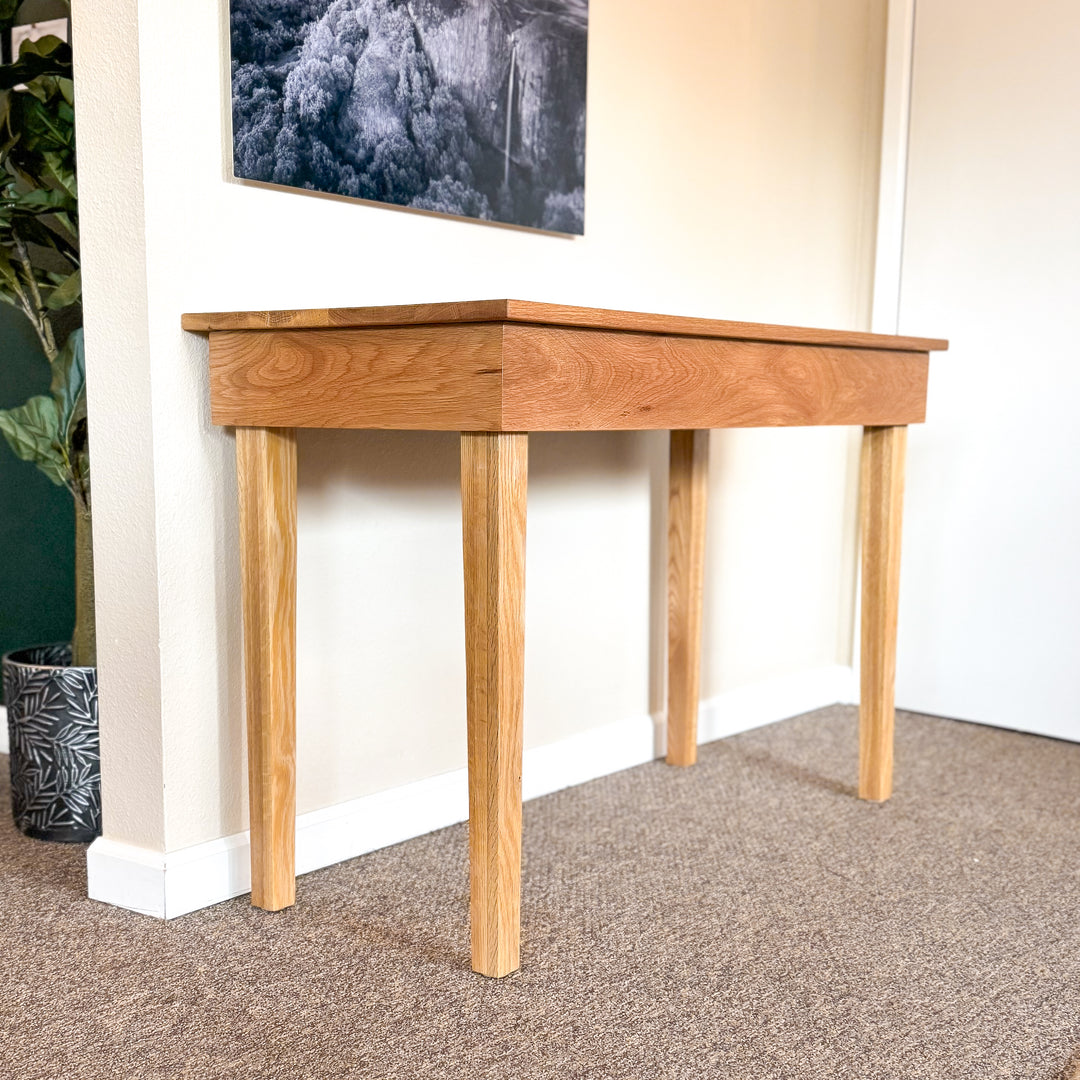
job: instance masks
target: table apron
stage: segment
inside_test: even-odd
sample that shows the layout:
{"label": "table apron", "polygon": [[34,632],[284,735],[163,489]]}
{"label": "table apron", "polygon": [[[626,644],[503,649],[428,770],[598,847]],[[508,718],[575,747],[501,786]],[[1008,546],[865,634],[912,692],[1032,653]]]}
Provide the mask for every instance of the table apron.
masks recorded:
{"label": "table apron", "polygon": [[828,425],[902,425],[924,421],[929,354],[904,351],[495,323],[361,329],[214,331],[209,335],[212,413],[215,424],[242,426],[477,431],[627,430]]}

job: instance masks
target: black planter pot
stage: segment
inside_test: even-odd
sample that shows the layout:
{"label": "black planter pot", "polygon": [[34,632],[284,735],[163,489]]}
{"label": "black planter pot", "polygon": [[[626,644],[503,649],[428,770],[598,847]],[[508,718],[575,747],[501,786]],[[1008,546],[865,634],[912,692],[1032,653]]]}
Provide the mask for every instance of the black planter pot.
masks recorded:
{"label": "black planter pot", "polygon": [[27,648],[3,656],[3,680],[9,727],[12,810],[16,826],[26,835],[37,839],[75,843],[90,841],[101,833],[100,765],[96,668],[70,666],[71,646],[65,643]]}

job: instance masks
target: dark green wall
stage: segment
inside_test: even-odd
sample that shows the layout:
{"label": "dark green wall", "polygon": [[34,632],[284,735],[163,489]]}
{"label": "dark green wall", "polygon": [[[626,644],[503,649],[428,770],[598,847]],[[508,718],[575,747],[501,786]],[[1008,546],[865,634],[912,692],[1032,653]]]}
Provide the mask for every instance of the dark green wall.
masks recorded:
{"label": "dark green wall", "polygon": [[[40,642],[69,639],[74,622],[74,571],[73,562],[74,524],[73,500],[65,488],[55,486],[34,465],[18,460],[0,435],[0,652]],[[16,310],[0,303],[0,408],[17,405],[33,394],[48,393],[49,371],[30,323]]]}

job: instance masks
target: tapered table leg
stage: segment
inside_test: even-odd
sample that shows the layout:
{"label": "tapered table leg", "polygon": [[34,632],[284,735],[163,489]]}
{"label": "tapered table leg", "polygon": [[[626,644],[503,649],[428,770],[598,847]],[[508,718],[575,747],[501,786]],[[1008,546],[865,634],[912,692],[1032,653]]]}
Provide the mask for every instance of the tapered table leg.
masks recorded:
{"label": "tapered table leg", "polygon": [[686,767],[695,763],[697,754],[697,719],[700,689],[700,671],[709,430],[673,430],[670,435],[670,463],[668,531],[668,664],[667,763]]}
{"label": "tapered table leg", "polygon": [[859,798],[884,802],[892,793],[895,681],[902,509],[907,427],[864,427],[861,464],[861,538],[862,612],[861,616]]}
{"label": "tapered table leg", "polygon": [[274,911],[293,905],[295,898],[295,620],[296,598],[296,499],[297,465],[295,432],[287,429],[236,428],[236,464],[238,477],[251,845],[252,905]]}
{"label": "tapered table leg", "polygon": [[528,436],[524,434],[463,433],[461,437],[461,470],[465,590],[471,890],[471,945],[473,970],[486,976],[503,977],[519,968],[519,951],[525,540]]}

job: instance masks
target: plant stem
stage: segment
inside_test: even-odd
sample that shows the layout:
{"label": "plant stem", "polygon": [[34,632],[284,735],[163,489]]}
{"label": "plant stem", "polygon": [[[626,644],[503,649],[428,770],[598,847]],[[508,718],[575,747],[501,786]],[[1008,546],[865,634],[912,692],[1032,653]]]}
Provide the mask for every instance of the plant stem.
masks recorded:
{"label": "plant stem", "polygon": [[28,319],[34,326],[40,341],[41,337],[40,330],[38,326],[38,321],[37,314],[34,310],[31,302],[19,282],[17,273],[15,274],[11,286],[18,300],[21,309]]}
{"label": "plant stem", "polygon": [[25,242],[13,232],[16,249],[29,285],[36,316],[33,321],[47,358],[51,364],[58,354],[52,327],[44,306]]}
{"label": "plant stem", "polygon": [[96,666],[96,629],[93,563],[93,543],[91,527],[91,516],[89,508],[76,499],[75,510],[75,566],[76,588],[76,613],[72,644],[72,663],[76,666]]}

